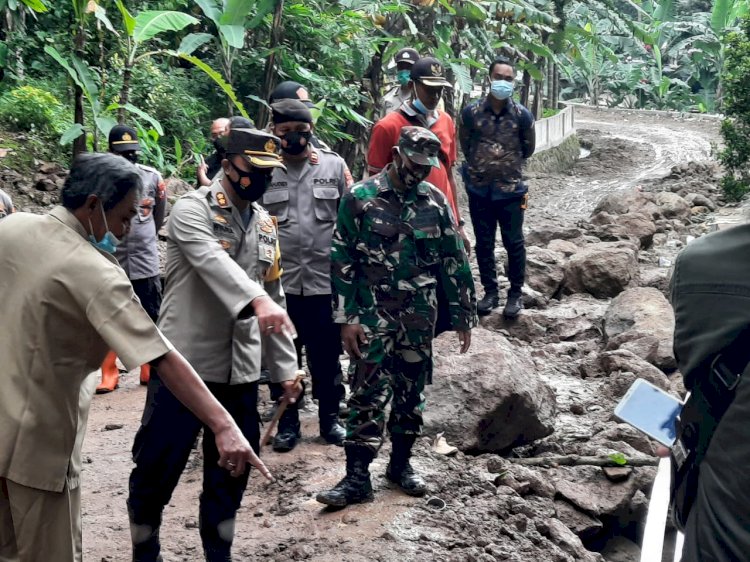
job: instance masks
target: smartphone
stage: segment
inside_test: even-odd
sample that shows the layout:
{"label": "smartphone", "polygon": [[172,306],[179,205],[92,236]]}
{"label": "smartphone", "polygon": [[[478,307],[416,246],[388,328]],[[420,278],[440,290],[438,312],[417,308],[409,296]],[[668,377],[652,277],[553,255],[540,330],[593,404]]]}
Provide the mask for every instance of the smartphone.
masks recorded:
{"label": "smartphone", "polygon": [[676,420],[683,406],[681,401],[645,380],[637,379],[632,385],[617,405],[614,412],[616,418],[631,425],[660,443],[671,448],[676,438]]}

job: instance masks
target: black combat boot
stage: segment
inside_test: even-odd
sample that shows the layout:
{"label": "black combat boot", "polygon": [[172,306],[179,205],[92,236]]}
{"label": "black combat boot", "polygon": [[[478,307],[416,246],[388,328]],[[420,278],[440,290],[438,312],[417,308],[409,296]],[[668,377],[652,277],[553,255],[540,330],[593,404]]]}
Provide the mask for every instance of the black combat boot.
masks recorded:
{"label": "black combat boot", "polygon": [[426,483],[412,468],[409,461],[413,445],[416,439],[416,435],[395,434],[391,434],[392,446],[392,451],[390,460],[386,472],[386,476],[388,480],[396,484],[407,494],[413,496],[423,496],[426,492]]}
{"label": "black combat boot", "polygon": [[327,443],[342,446],[346,435],[346,430],[338,423],[338,414],[339,402],[338,397],[325,396],[319,399],[319,421],[320,435]]}
{"label": "black combat boot", "polygon": [[319,414],[320,432],[320,436],[329,444],[342,446],[346,437],[346,431],[343,426],[338,423],[338,414],[334,411],[333,413]]}
{"label": "black combat boot", "polygon": [[278,426],[278,431],[273,440],[272,449],[277,452],[289,452],[294,448],[301,437],[299,414],[297,404],[290,404],[280,418]]}
{"label": "black combat boot", "polygon": [[485,295],[482,299],[478,301],[477,306],[477,311],[478,315],[483,316],[490,314],[491,311],[499,306],[499,297],[497,293],[490,292],[485,294]]}
{"label": "black combat boot", "polygon": [[336,507],[344,507],[351,504],[371,502],[374,498],[369,470],[369,466],[375,455],[371,448],[361,444],[348,442],[344,445],[346,456],[346,476],[332,489],[318,493],[316,497],[317,501],[326,505]]}
{"label": "black combat boot", "polygon": [[519,314],[523,307],[522,293],[519,291],[510,291],[508,295],[506,303],[503,311],[503,315],[507,318],[516,318]]}

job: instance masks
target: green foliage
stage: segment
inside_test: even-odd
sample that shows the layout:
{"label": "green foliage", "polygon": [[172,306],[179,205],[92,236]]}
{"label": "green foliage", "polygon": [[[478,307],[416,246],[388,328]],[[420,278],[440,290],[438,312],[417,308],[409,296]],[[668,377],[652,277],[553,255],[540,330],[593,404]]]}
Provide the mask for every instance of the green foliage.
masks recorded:
{"label": "green foliage", "polygon": [[746,15],[742,22],[740,30],[729,35],[727,39],[727,53],[722,78],[725,90],[724,95],[725,111],[727,118],[722,122],[721,131],[725,147],[719,154],[719,159],[724,166],[726,173],[721,185],[727,197],[732,200],[740,200],[750,189],[750,19]]}
{"label": "green foliage", "polygon": [[10,130],[31,132],[38,131],[45,135],[50,134],[55,137],[63,124],[63,106],[53,94],[32,86],[22,86],[7,92],[0,97],[0,121]]}
{"label": "green foliage", "polygon": [[623,466],[627,464],[627,457],[623,453],[617,452],[618,453],[613,453],[607,456],[612,462],[620,466]]}

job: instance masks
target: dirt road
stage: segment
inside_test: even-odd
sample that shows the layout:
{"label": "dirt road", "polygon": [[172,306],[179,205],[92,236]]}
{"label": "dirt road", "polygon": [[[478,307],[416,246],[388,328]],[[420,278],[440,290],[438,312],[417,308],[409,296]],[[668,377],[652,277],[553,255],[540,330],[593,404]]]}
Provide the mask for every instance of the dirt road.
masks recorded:
{"label": "dirt road", "polygon": [[[376,502],[336,512],[323,511],[314,499],[316,491],[332,486],[344,473],[342,449],[325,445],[317,438],[315,409],[303,413],[303,442],[289,454],[263,453],[263,458],[279,481],[269,486],[254,474],[236,524],[235,560],[318,560],[322,561],[409,560],[525,560],[524,555],[504,550],[503,522],[492,516],[490,500],[473,503],[470,512],[453,508],[434,514],[423,500],[410,498],[388,488],[384,477],[387,449],[373,465]],[[692,160],[709,159],[712,143],[718,139],[718,122],[649,115],[580,110],[576,124],[591,145],[591,154],[570,173],[535,177],[531,180],[532,196],[528,223],[546,214],[576,220],[588,214],[602,195],[666,174],[673,165]],[[128,477],[131,467],[130,451],[146,395],[135,373],[124,376],[119,391],[94,398],[84,450],[83,496],[84,560],[116,562],[130,560],[130,538],[125,504]],[[166,512],[161,534],[165,561],[201,561],[202,555],[197,525],[202,459],[195,451]],[[462,500],[456,506],[468,506],[473,496],[483,497],[483,483],[465,468],[470,463],[460,455],[451,461],[427,453],[424,441],[418,445],[416,466],[427,474],[436,490]],[[496,545],[484,536],[495,536]],[[109,424],[122,427],[107,430]]]}
{"label": "dirt road", "polygon": [[669,116],[657,113],[596,110],[576,107],[576,126],[585,144],[592,143],[589,156],[581,160],[570,175],[532,177],[529,219],[532,220],[539,213],[568,217],[573,221],[589,214],[602,196],[613,191],[639,186],[644,182],[664,176],[677,164],[710,159],[715,145],[719,142],[719,121],[711,118]]}

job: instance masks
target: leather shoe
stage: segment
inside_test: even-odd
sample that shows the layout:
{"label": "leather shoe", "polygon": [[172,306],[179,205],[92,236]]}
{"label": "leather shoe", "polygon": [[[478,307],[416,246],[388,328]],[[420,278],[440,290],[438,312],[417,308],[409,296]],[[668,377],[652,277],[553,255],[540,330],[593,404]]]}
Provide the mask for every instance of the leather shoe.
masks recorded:
{"label": "leather shoe", "polygon": [[274,438],[272,446],[273,450],[277,452],[288,452],[294,449],[301,437],[300,432],[290,428],[278,432]]}
{"label": "leather shoe", "polygon": [[477,304],[477,311],[480,316],[488,315],[491,311],[499,306],[499,298],[497,294],[485,294],[485,295]]}

